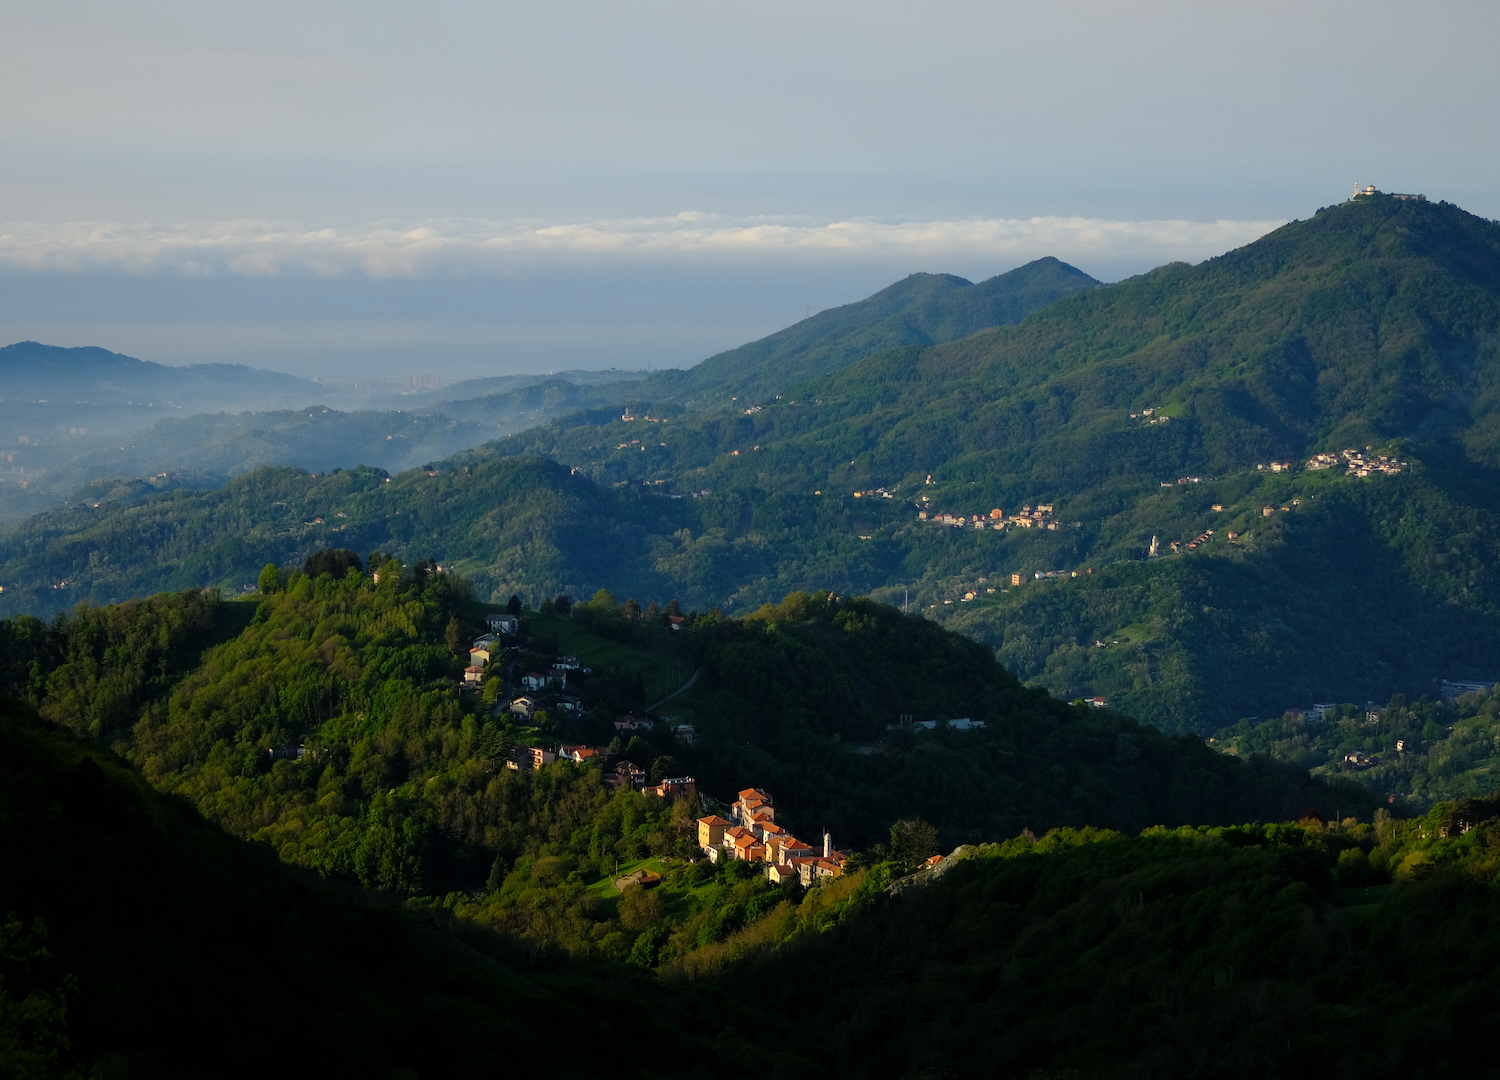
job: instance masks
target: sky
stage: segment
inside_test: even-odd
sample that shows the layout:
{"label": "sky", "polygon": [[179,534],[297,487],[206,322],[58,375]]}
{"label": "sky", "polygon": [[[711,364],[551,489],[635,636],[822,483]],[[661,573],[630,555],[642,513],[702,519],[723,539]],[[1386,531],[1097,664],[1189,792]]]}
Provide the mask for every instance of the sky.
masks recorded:
{"label": "sky", "polygon": [[234,362],[327,377],[467,376],[575,368],[684,366],[921,270],[981,279],[1050,254],[1110,281],[1177,259],[1199,262],[1346,197],[1356,181],[1443,199],[1500,218],[1500,142],[1493,138],[1500,4],[1059,0],[1048,3],[641,2],[201,3],[60,0],[0,10],[0,340],[100,345],[161,363]]}

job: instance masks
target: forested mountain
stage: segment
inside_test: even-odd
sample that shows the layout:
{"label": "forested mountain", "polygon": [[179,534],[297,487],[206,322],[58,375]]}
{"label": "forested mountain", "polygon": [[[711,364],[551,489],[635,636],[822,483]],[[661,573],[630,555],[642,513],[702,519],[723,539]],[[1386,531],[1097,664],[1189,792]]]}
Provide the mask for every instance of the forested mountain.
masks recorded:
{"label": "forested mountain", "polygon": [[[668,480],[743,501],[742,535],[730,543],[749,570],[733,576],[747,601],[788,584],[853,535],[871,537],[861,554],[848,557],[848,588],[917,601],[996,646],[1007,663],[1065,696],[1100,693],[1161,725],[1206,727],[1317,700],[1360,701],[1429,690],[1440,676],[1486,678],[1500,649],[1500,552],[1496,341],[1500,328],[1500,227],[1448,205],[1373,197],[1333,207],[1199,267],[1174,266],[1056,303],[1020,323],[942,346],[879,353],[757,408],[697,414],[651,430],[625,423],[562,423],[496,444],[500,452],[546,454],[607,482]],[[1055,528],[979,532],[917,523],[914,510],[983,517],[1043,503]],[[812,525],[809,493],[840,491],[842,535]],[[1011,574],[1080,571],[1084,579],[1008,589]],[[1338,455],[1349,447],[1372,463],[1384,455],[1405,463],[1393,474]],[[1333,454],[1330,469],[1305,468],[1318,452]],[[1166,557],[1142,563],[1154,535]],[[882,488],[896,499],[849,498]]]}
{"label": "forested mountain", "polygon": [[821,312],[767,337],[710,358],[686,371],[663,371],[630,388],[632,395],[651,401],[670,401],[697,408],[727,404],[731,398],[742,397],[748,402],[763,401],[796,384],[828,374],[875,353],[906,346],[924,346],[961,339],[984,329],[1016,323],[1028,314],[1064,298],[1098,286],[1096,279],[1050,256],[976,284],[954,275],[915,273],[864,300]]}
{"label": "forested mountain", "polygon": [[[265,562],[293,563],[326,538],[358,549],[430,554],[470,575],[484,596],[584,594],[609,584],[641,597],[742,610],[810,585],[910,604],[992,645],[1010,668],[1065,698],[1098,695],[1167,730],[1210,732],[1247,715],[1274,716],[1315,701],[1356,702],[1430,693],[1437,678],[1492,678],[1500,644],[1500,448],[1494,404],[1500,319],[1499,227],[1448,205],[1370,198],[1330,208],[1199,267],[1175,266],[1059,301],[1020,322],[945,344],[878,353],[766,401],[690,412],[671,401],[581,412],[391,479],[369,472],[312,478],[286,470],[260,473],[201,495],[110,486],[68,509],[37,516],[5,537],[0,600],[6,611],[56,612],[85,595],[104,602],[167,587],[247,585]],[[1051,505],[1036,528],[975,529],[973,517]],[[1352,448],[1376,467],[1361,477],[1350,459],[1309,471],[1313,454]],[[952,297],[973,290],[937,278],[922,287]],[[945,512],[967,527],[933,524]]]}

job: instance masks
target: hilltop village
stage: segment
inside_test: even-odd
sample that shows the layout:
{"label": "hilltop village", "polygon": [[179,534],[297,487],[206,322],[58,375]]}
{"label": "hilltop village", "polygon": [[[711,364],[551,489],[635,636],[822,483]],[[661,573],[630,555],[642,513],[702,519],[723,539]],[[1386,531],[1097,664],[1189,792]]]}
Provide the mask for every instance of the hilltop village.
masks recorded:
{"label": "hilltop village", "polygon": [[[918,523],[938,527],[1001,531],[1021,529],[1054,532],[1067,528],[1082,528],[1082,522],[1063,522],[1056,517],[1054,502],[1029,503],[1012,513],[996,507],[987,513],[956,513],[937,509],[933,495],[919,495],[913,501]],[[1354,448],[1315,454],[1302,465],[1287,460],[1256,464],[1252,472],[1285,475],[1303,471],[1311,473],[1342,467],[1346,476],[1353,478],[1400,474],[1408,465],[1393,456],[1375,453],[1373,446],[1360,450]],[[1244,524],[1231,519],[1232,528],[1207,528],[1185,540],[1151,536],[1143,555],[1147,560],[1198,552],[1212,543],[1233,543],[1249,537]],[[1030,581],[1087,576],[1094,572],[1089,567],[1076,570],[1042,570],[1008,574],[1010,587],[1018,587]],[[944,599],[927,605],[932,608],[978,600],[982,593],[993,594],[1006,589],[987,586],[989,578],[978,577],[980,588],[960,586],[953,599]],[[1292,497],[1283,505],[1269,503],[1247,513],[1264,518],[1292,511],[1303,503],[1302,497]],[[1161,482],[1162,489],[1173,489],[1225,478],[1219,477],[1186,476]],[[1130,413],[1131,419],[1153,424],[1166,423],[1169,418],[1157,407]],[[1235,515],[1247,512],[1243,506],[1231,507],[1215,501],[1209,508],[1213,513]],[[894,497],[885,487],[853,492],[856,498]],[[930,475],[924,486],[935,484]]]}
{"label": "hilltop village", "polygon": [[985,529],[1003,530],[1008,527],[1013,528],[1058,530],[1060,524],[1051,517],[1054,508],[1052,503],[1033,505],[1028,504],[1019,512],[1007,516],[1004,511],[998,508],[991,510],[987,516],[973,515],[971,519],[959,514],[944,513],[922,509],[918,513],[918,520],[939,525]]}
{"label": "hilltop village", "polygon": [[847,863],[847,856],[833,848],[830,834],[824,832],[820,849],[804,843],[775,821],[774,799],[762,789],[749,788],[739,792],[732,810],[733,820],[710,814],[697,820],[699,849],[713,862],[725,859],[765,863],[764,873],[774,885],[794,880],[805,886],[841,876]]}
{"label": "hilltop village", "polygon": [[[1404,463],[1385,455],[1372,455],[1367,458],[1366,453],[1350,448],[1336,454],[1322,453],[1315,455],[1305,466],[1308,471],[1314,471],[1330,469],[1342,464],[1346,467],[1346,475],[1364,477],[1379,473],[1395,475],[1401,472]],[[1366,452],[1372,451],[1372,447],[1366,447]]]}
{"label": "hilltop village", "polygon": [[[1053,517],[1054,503],[1027,504],[1011,515],[996,507],[984,515],[940,511],[930,506],[931,497],[923,495],[917,501],[917,520],[928,524],[962,528],[1005,530],[1009,528],[1057,530],[1064,525]],[[1337,453],[1318,453],[1305,463],[1304,470],[1310,472],[1326,470],[1342,465],[1348,477],[1366,477],[1378,474],[1396,475],[1404,469],[1405,463],[1387,455],[1375,455],[1371,446],[1362,451],[1350,447]],[[1255,470],[1287,475],[1297,470],[1295,464],[1288,460],[1255,465]],[[1200,484],[1205,478],[1197,476],[1185,476],[1174,481],[1161,481],[1161,488]],[[1171,543],[1172,550],[1195,549],[1214,534],[1210,531],[1192,541]],[[885,488],[853,492],[855,497],[893,497]],[[1160,415],[1149,423],[1165,422],[1168,418]],[[1130,416],[1150,417],[1153,410]],[[1220,512],[1224,507],[1215,503],[1213,509]],[[1082,527],[1076,521],[1070,527]]]}

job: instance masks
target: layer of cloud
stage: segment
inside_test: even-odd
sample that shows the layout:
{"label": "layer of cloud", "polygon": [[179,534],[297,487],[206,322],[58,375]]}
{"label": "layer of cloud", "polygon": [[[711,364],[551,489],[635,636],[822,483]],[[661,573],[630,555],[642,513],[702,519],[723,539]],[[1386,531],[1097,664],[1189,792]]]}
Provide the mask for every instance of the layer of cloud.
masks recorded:
{"label": "layer of cloud", "polygon": [[237,221],[166,226],[84,222],[59,224],[17,223],[0,225],[0,266],[41,273],[71,272],[147,274],[415,278],[449,274],[498,273],[543,262],[570,261],[612,265],[639,260],[709,259],[729,263],[869,259],[922,262],[1024,261],[1049,254],[1071,262],[1153,265],[1175,260],[1196,262],[1250,242],[1282,224],[1278,221],[1115,221],[1077,217],[909,222],[865,220],[817,221],[801,218],[735,218],[692,211],[669,217],[568,222],[447,220],[416,223],[381,222],[354,228],[313,228],[277,222]]}

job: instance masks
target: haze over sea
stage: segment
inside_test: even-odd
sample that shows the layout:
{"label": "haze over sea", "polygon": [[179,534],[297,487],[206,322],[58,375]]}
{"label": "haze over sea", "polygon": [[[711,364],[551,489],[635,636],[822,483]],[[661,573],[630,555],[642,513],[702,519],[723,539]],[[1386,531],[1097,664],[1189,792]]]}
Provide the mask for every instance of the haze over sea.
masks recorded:
{"label": "haze over sea", "polygon": [[1408,6],[1144,3],[1126,7],[1090,0],[1045,7],[954,3],[918,13],[894,4],[609,7],[438,4],[407,12],[331,3],[209,10],[159,1],[123,11],[98,2],[9,14],[0,44],[0,132],[10,149],[0,169],[0,340],[99,345],[161,363],[230,361],[327,377],[465,376],[574,368],[685,366],[922,269],[981,279],[1049,254],[1111,281],[1175,259],[1198,262],[1345,196],[1355,179],[1452,200],[1480,214],[1496,214],[1494,141],[1478,139],[1497,80],[1486,53],[1497,25],[1493,6],[1463,2],[1430,9],[1414,24]]}

